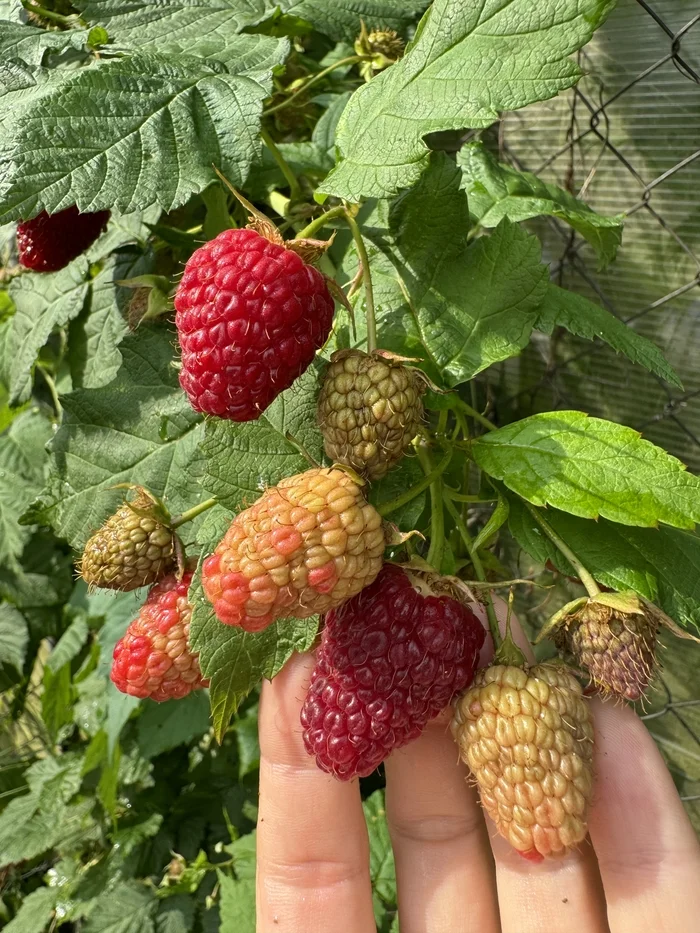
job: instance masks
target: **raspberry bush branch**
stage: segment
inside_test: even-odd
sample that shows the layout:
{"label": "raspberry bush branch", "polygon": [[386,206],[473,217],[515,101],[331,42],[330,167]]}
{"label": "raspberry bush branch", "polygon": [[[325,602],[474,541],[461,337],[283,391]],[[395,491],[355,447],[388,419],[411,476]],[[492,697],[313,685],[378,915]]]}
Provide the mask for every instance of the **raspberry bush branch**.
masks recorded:
{"label": "raspberry bush branch", "polygon": [[[276,13],[262,23],[224,3],[193,19],[191,3],[80,3],[81,17],[64,0],[49,4],[61,29],[2,22],[12,49],[0,173],[0,220],[5,267],[0,277],[0,459],[10,494],[0,497],[0,633],[7,648],[0,661],[13,716],[37,716],[31,697],[41,689],[43,752],[27,783],[65,774],[71,791],[55,813],[26,818],[24,795],[0,814],[0,857],[13,862],[60,858],[78,874],[45,888],[48,924],[83,923],[119,890],[145,903],[138,927],[167,926],[154,890],[191,896],[193,929],[211,920],[188,879],[207,875],[223,922],[236,925],[213,883],[216,870],[233,886],[244,885],[213,846],[237,846],[219,826],[234,774],[244,775],[233,796],[255,807],[253,733],[259,682],[276,675],[292,652],[316,649],[316,665],[300,725],[310,756],[342,781],[368,773],[452,701],[454,736],[500,832],[529,860],[564,853],[583,839],[591,787],[592,723],[579,678],[617,699],[642,700],[653,683],[659,632],[698,632],[700,481],[674,458],[623,425],[577,412],[540,412],[509,424],[490,369],[559,329],[600,340],[671,385],[679,380],[657,347],[592,303],[551,283],[538,240],[520,226],[522,207],[508,201],[492,226],[498,185],[531,193],[544,214],[569,224],[609,263],[620,241],[621,219],[601,216],[549,183],[498,162],[497,114],[558,94],[580,74],[570,55],[585,44],[610,5],[602,0],[540,0],[533,34],[531,0],[510,0],[507,36],[468,0],[435,0],[419,26],[419,3],[372,2],[389,24],[362,23],[346,3],[302,3],[304,19]],[[492,590],[541,584],[540,571],[556,596],[577,576],[589,595],[565,604],[540,630],[562,657],[558,663],[530,666],[497,624]],[[180,833],[178,797],[202,857],[112,878],[140,812],[149,814],[132,861],[145,865]],[[457,155],[427,147],[466,123],[473,137]],[[478,671],[482,602],[497,654],[495,662]],[[103,893],[81,901],[81,884],[91,865],[111,880]],[[105,673],[112,655],[112,681],[134,699],[116,705]],[[78,814],[89,843],[72,843],[71,818]],[[513,565],[520,547],[533,557],[532,575]],[[241,809],[229,834],[254,828]],[[71,576],[69,548],[80,563],[83,580]],[[494,66],[483,81],[484,54]]]}

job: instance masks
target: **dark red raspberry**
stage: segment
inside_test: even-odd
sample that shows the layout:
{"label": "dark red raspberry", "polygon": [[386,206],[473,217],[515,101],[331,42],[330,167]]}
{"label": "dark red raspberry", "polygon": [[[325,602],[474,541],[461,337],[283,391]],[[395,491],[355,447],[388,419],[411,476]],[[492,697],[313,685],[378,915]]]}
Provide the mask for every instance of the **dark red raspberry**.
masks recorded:
{"label": "dark red raspberry", "polygon": [[183,697],[208,683],[202,678],[197,657],[187,646],[192,608],[188,600],[188,590],[193,574],[188,571],[180,582],[174,574],[166,576],[152,588],[136,619],[131,622],[125,634],[114,649],[111,679],[120,691],[141,698],[149,697],[158,702]]}
{"label": "dark red raspberry", "polygon": [[194,253],[188,262],[175,297],[176,321],[182,354],[180,382],[195,410],[236,421],[253,420],[310,365],[317,350],[325,343],[332,325],[334,303],[322,274],[292,250],[267,239],[251,229],[228,229]]}
{"label": "dark red raspberry", "polygon": [[450,703],[454,695],[471,684],[485,635],[483,627],[469,607],[451,596],[434,594],[436,577],[407,571],[386,563],[374,583],[337,609],[328,613],[308,693],[301,712],[304,744],[321,769],[344,781],[368,775],[394,750],[418,737],[426,724]]}
{"label": "dark red raspberry", "polygon": [[61,269],[91,246],[100,235],[107,225],[110,215],[109,211],[81,214],[74,205],[53,215],[43,211],[31,220],[19,224],[17,230],[17,243],[20,264],[27,268],[39,272],[51,272]]}

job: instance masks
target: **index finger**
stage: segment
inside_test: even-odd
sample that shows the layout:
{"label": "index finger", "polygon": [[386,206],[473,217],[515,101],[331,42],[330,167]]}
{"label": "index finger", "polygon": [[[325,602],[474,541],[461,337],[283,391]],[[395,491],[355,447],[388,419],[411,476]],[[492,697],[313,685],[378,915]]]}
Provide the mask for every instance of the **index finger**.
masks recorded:
{"label": "index finger", "polygon": [[263,683],[259,723],[261,755],[259,811],[257,833],[257,933],[327,933],[331,930],[341,930],[345,933],[375,933],[369,872],[369,847],[358,782],[343,783],[320,771],[303,746],[300,711],[314,661],[310,655],[294,656],[272,682]]}

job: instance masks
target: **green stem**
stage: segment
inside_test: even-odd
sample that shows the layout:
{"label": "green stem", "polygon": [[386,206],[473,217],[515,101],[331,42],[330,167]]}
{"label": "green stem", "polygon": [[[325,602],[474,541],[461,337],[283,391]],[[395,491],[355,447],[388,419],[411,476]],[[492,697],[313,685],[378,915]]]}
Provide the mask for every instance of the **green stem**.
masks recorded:
{"label": "green stem", "polygon": [[269,150],[290,188],[290,196],[291,200],[301,200],[303,196],[298,180],[274,141],[266,129],[261,129],[260,134],[263,141]]}
{"label": "green stem", "polygon": [[171,527],[175,529],[199,516],[201,514],[214,506],[218,501],[214,496],[187,510],[174,518],[170,523]]}
{"label": "green stem", "polygon": [[307,81],[296,89],[290,96],[278,104],[271,107],[263,111],[263,116],[268,116],[286,107],[290,104],[301,94],[328,74],[339,68],[349,64],[354,64],[362,60],[361,56],[353,55],[337,61],[314,75]]}
{"label": "green stem", "polygon": [[538,509],[526,501],[522,500],[533,518],[560,552],[569,562],[577,573],[589,596],[593,598],[601,592],[595,580],[587,569],[541,514]]}
{"label": "green stem", "polygon": [[345,215],[345,207],[335,207],[317,217],[299,232],[295,235],[295,239],[300,239],[311,238],[324,226],[331,220]]}
{"label": "green stem", "polygon": [[365,293],[365,303],[367,330],[367,349],[370,354],[377,349],[377,333],[373,291],[368,254],[364,242],[359,226],[349,210],[345,210],[345,215],[355,243],[363,275],[363,282]]}
{"label": "green stem", "polygon": [[425,447],[418,446],[417,455],[426,477],[431,476],[430,490],[431,502],[431,518],[430,545],[426,561],[439,572],[441,572],[444,554],[445,534],[445,528],[442,489],[442,484],[439,478],[431,478],[434,471],[430,455]]}
{"label": "green stem", "polygon": [[454,404],[464,412],[488,430],[491,431],[497,430],[497,426],[477,410],[457,396],[454,399]]}
{"label": "green stem", "polygon": [[437,480],[448,466],[453,454],[453,450],[449,449],[437,466],[424,476],[422,480],[404,493],[396,498],[378,506],[377,510],[382,517],[386,517],[393,512],[407,504],[419,495]]}
{"label": "green stem", "polygon": [[[468,552],[478,581],[486,583],[486,577],[480,557],[474,548],[472,538],[466,525],[453,501],[448,498],[444,500],[448,511],[452,517]],[[485,604],[490,632],[492,637],[495,651],[501,646],[502,640],[490,591],[485,595]]]}
{"label": "green stem", "polygon": [[66,26],[72,26],[75,20],[74,16],[73,18],[59,14],[51,10],[45,8],[29,0],[22,0],[22,4],[24,9],[42,18],[50,20]]}
{"label": "green stem", "polygon": [[466,494],[461,493],[454,490],[451,487],[444,485],[444,492],[445,496],[456,502],[475,504],[473,503],[493,503],[498,501],[497,498],[485,498],[478,495]]}
{"label": "green stem", "polygon": [[46,383],[54,405],[56,413],[58,419],[61,419],[63,411],[62,407],[53,377],[49,374],[43,366],[39,365],[37,368],[41,373]]}

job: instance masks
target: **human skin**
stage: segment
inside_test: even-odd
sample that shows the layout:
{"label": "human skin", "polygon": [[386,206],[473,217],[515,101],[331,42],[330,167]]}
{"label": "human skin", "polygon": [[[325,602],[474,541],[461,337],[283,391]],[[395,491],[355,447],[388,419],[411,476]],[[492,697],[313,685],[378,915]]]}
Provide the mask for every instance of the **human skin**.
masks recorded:
{"label": "human skin", "polygon": [[[590,840],[564,857],[534,864],[521,858],[498,834],[481,809],[448,728],[449,710],[432,722],[417,741],[395,752],[385,763],[387,819],[395,856],[401,933],[700,933],[700,846],[659,751],[632,708],[591,698],[596,733],[594,794],[589,820]],[[296,655],[272,682],[264,682],[260,714],[260,801],[257,840],[257,933],[374,933],[368,841],[358,782],[343,783],[320,771],[304,749],[299,714],[313,666],[311,655]],[[493,650],[489,642],[482,653],[482,664],[488,663]],[[527,644],[518,628],[516,638],[524,648]]]}

